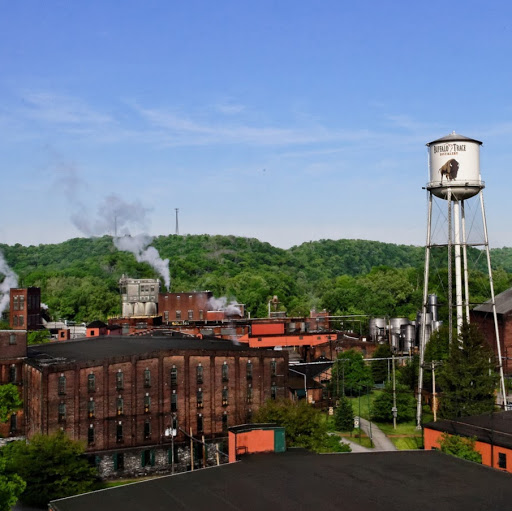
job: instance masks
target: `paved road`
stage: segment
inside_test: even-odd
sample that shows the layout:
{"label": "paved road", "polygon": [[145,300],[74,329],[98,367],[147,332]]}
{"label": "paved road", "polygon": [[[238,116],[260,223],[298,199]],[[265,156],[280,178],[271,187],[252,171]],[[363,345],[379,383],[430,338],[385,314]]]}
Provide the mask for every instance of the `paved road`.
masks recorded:
{"label": "paved road", "polygon": [[[397,449],[391,440],[372,422],[371,427],[372,438],[374,445],[374,451],[396,451]],[[362,430],[370,437],[370,423],[367,419],[359,418]]]}

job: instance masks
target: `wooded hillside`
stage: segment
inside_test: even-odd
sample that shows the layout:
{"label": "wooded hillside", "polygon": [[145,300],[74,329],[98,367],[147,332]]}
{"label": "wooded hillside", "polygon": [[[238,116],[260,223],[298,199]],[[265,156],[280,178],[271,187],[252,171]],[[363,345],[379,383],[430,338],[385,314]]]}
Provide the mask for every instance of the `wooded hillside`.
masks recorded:
{"label": "wooded hillside", "polygon": [[[362,313],[374,315],[407,316],[413,318],[421,304],[424,254],[424,248],[360,240],[323,240],[307,243],[284,250],[258,240],[232,236],[185,235],[156,237],[151,245],[157,248],[162,258],[169,258],[172,291],[211,290],[217,297],[226,296],[245,304],[253,317],[266,315],[268,301],[274,294],[279,297],[281,308],[291,315],[309,314],[310,308],[327,309],[333,313],[345,314]],[[7,261],[20,277],[19,286],[39,286],[42,290],[42,301],[47,304],[53,317],[87,321],[106,318],[120,313],[118,281],[123,273],[133,278],[156,277],[155,271],[146,263],[137,263],[132,253],[117,251],[110,236],[99,238],[77,238],[56,245],[22,246],[0,245]],[[480,251],[470,250],[472,301],[476,303],[488,299],[489,293],[485,283],[485,261]],[[512,249],[493,249],[494,278],[497,293],[508,288],[512,281]],[[431,271],[431,289],[439,294],[441,303],[445,300],[446,265],[444,253],[434,258]]]}

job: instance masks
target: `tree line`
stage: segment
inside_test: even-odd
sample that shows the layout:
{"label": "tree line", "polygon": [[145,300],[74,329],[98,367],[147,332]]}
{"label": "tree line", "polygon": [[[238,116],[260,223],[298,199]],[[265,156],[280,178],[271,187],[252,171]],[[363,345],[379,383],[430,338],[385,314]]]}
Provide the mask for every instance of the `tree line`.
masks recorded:
{"label": "tree line", "polygon": [[[161,257],[170,259],[171,290],[176,292],[210,290],[217,296],[226,296],[246,305],[246,310],[254,317],[266,317],[268,300],[276,294],[280,299],[279,307],[291,316],[307,315],[311,309],[327,309],[333,314],[366,314],[375,316],[414,317],[422,299],[424,248],[361,240],[324,240],[309,242],[284,250],[256,239],[232,236],[184,235],[157,236],[153,242]],[[122,273],[134,278],[154,278],[158,276],[148,264],[137,262],[131,253],[118,251],[114,246],[110,235],[99,238],[75,238],[59,244],[30,246],[0,244],[0,248],[9,264],[19,276],[21,286],[37,286],[42,288],[42,301],[48,306],[51,317],[81,321],[103,319],[121,313],[118,283]],[[476,248],[469,249],[469,259],[474,263],[470,269],[470,292],[473,303],[481,303],[489,298],[488,282],[483,258]],[[512,249],[493,249],[495,291],[499,293],[512,285]],[[431,268],[431,291],[437,293],[441,304],[446,303],[446,255],[434,253]]]}

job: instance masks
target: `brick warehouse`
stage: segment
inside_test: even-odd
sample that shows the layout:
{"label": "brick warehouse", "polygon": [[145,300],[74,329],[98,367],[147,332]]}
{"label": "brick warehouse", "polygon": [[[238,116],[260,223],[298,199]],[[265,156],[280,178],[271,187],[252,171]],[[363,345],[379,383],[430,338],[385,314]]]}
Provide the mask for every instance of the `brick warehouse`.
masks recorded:
{"label": "brick warehouse", "polygon": [[[94,454],[103,477],[134,475],[169,470],[170,459],[179,471],[190,468],[193,449],[195,467],[214,463],[218,455],[216,445],[226,438],[228,427],[250,421],[252,413],[268,398],[286,397],[288,358],[287,352],[253,349],[226,341],[160,337],[105,337],[29,347],[24,367],[26,428],[27,438],[38,432],[48,434],[61,429],[72,438],[86,443],[88,453]],[[170,427],[178,430],[175,439],[165,435]],[[190,436],[206,442],[190,442]],[[171,441],[175,449],[171,455]]]}

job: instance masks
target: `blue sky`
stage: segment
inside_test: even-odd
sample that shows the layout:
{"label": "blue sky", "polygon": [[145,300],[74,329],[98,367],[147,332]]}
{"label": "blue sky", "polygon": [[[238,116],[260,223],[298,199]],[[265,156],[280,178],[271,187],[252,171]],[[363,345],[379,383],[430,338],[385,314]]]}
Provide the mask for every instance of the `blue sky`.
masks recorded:
{"label": "blue sky", "polygon": [[481,158],[491,246],[512,246],[512,232],[509,228],[512,154],[512,6],[507,2],[451,2],[245,1],[19,1],[0,0],[0,147],[1,161],[0,242],[28,244],[51,243],[89,234],[113,233],[115,215],[121,232],[160,234],[175,233],[174,208],[180,208],[180,233],[232,234],[258,238],[283,248],[321,238],[357,238],[420,245],[425,241],[427,161],[425,143],[454,131],[484,141]]}

